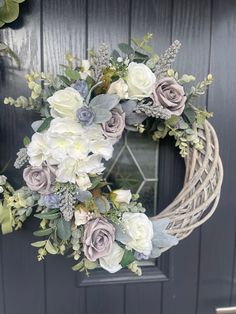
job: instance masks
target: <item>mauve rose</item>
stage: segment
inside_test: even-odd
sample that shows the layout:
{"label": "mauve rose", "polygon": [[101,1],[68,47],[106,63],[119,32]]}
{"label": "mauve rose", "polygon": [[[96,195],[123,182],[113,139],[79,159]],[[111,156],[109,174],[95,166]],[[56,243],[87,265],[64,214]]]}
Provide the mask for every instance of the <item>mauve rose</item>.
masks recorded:
{"label": "mauve rose", "polygon": [[105,136],[111,138],[116,138],[122,135],[123,131],[125,127],[125,114],[121,108],[117,108],[117,107],[111,110],[112,117],[107,122],[103,123],[102,124],[102,128]]}
{"label": "mauve rose", "polygon": [[37,191],[37,192],[42,194],[46,194],[50,193],[50,189],[51,185],[55,180],[55,176],[51,167],[45,166],[41,166],[37,167],[33,166],[29,166],[23,170],[23,177],[28,187],[33,191]]}
{"label": "mauve rose", "polygon": [[177,116],[181,115],[183,111],[185,106],[186,98],[184,90],[182,86],[177,83],[175,79],[168,77],[164,77],[156,82],[155,89],[153,93],[153,98],[155,103],[160,105],[168,110],[169,110],[170,114],[177,115]]}
{"label": "mauve rose", "polygon": [[95,261],[99,258],[107,256],[111,253],[113,243],[115,239],[115,229],[112,224],[107,221],[106,219],[102,218],[95,218],[97,219],[90,220],[85,226],[84,234],[83,239],[83,247],[84,253],[87,259],[91,261]]}

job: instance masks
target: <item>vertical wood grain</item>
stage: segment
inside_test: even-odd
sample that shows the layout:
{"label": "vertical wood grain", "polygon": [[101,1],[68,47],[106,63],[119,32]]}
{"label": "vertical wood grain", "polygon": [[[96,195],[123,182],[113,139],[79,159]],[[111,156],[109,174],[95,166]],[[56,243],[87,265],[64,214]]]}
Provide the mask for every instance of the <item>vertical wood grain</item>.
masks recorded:
{"label": "vertical wood grain", "polygon": [[[43,263],[38,263],[36,259],[37,252],[29,244],[34,241],[32,233],[35,227],[31,220],[25,225],[24,230],[8,235],[2,237],[2,260],[3,266],[2,271],[5,296],[5,310],[4,314],[17,314],[22,313],[29,314],[33,313],[40,314],[44,312],[44,289]],[[17,54],[21,61],[21,70],[15,70],[15,64],[5,59],[4,62],[4,69],[1,79],[1,103],[5,95],[16,97],[20,95],[26,95],[27,87],[23,77],[30,70],[40,70],[41,61],[40,56],[40,1],[28,2],[21,5],[21,17],[14,23],[2,30],[2,40],[8,44]],[[1,104],[0,110],[1,140],[1,152],[0,156],[1,164],[0,169],[11,158],[11,163],[6,173],[9,177],[11,183],[16,186],[22,182],[21,177],[21,172],[14,170],[13,165],[16,151],[22,146],[23,136],[31,134],[31,123],[35,118],[34,113],[28,112]]]}
{"label": "vertical wood grain", "polygon": [[[60,0],[58,1],[43,1],[43,21],[42,34],[44,70],[47,72],[59,73],[61,69],[59,64],[65,64],[65,55],[68,51],[74,56],[84,59],[86,52],[86,0],[74,0],[68,1]],[[77,263],[71,259],[66,260],[66,258],[50,256],[46,261],[45,276],[46,278],[47,314],[61,314],[68,313],[72,314],[79,313],[84,314],[85,302],[84,288],[78,289],[75,285],[75,279],[76,273],[71,270],[72,265]]]}
{"label": "vertical wood grain", "polygon": [[[147,1],[137,0],[132,2],[130,19],[131,27],[131,39],[136,37],[141,38],[148,33],[153,33],[153,37],[152,44],[156,52],[160,54],[169,46],[171,35],[171,14],[172,4],[170,0],[166,1],[159,1],[149,0]],[[162,283],[158,282],[157,283],[137,284],[131,284],[126,286],[126,314],[132,314],[134,313],[139,314],[145,313],[150,314],[156,314],[161,313],[162,299]],[[163,160],[163,154],[165,149],[161,143],[160,147],[159,166],[159,170],[164,167]],[[163,173],[159,173],[159,185],[163,184]],[[158,196],[158,209],[159,209],[162,196],[159,191]],[[168,171],[172,171],[170,163]]]}
{"label": "vertical wood grain", "polygon": [[5,298],[4,283],[4,279],[3,272],[4,274],[3,261],[3,257],[2,242],[2,238],[0,235],[0,314],[5,314]]}
{"label": "vertical wood grain", "polygon": [[212,120],[218,134],[220,145],[221,156],[223,160],[225,173],[222,191],[221,199],[216,212],[210,221],[205,224],[202,228],[201,263],[199,294],[199,301],[198,314],[211,314],[215,313],[215,307],[228,306],[230,301],[231,284],[232,280],[233,258],[235,247],[234,236],[235,238],[235,175],[236,151],[234,146],[236,129],[235,118],[236,114],[235,103],[235,83],[236,61],[234,57],[235,52],[236,40],[235,34],[236,32],[236,6],[235,1],[229,0],[225,1],[221,0],[213,0],[213,7],[212,41],[210,70],[215,77],[215,81],[210,90],[208,99],[209,109],[215,112]]}
{"label": "vertical wood grain", "polygon": [[86,43],[86,0],[73,0],[67,1],[63,0],[51,1],[43,1],[43,54],[45,71],[50,72],[57,73],[61,70],[60,64],[65,64],[65,54],[69,51],[72,55],[80,58],[85,57]]}
{"label": "vertical wood grain", "polygon": [[[196,77],[196,81],[202,80],[208,72],[208,68],[210,41],[210,18],[211,14],[210,7],[210,0],[202,1],[181,0],[173,3],[173,13],[172,40],[178,39],[182,44],[182,48],[177,56],[174,68],[178,70],[180,74],[192,74]],[[190,237],[186,239],[177,246],[171,250],[170,254],[172,255],[173,265],[172,273],[168,282],[164,283],[163,296],[163,314],[176,313],[194,313],[196,306],[198,274],[199,234],[199,230],[196,230]],[[183,170],[183,162],[175,158],[175,172],[180,173],[174,176],[175,180],[180,184],[183,180],[180,175]],[[201,98],[201,105],[206,107],[205,99]]]}
{"label": "vertical wood grain", "polygon": [[[116,1],[106,0],[102,0],[98,1],[94,0],[88,0],[88,48],[97,48],[100,44],[105,42],[113,49],[121,42],[127,42],[129,34],[129,1],[125,0]],[[117,314],[123,313],[124,303],[124,285],[117,285],[119,286],[91,287],[87,288],[87,314],[104,314],[108,313]]]}

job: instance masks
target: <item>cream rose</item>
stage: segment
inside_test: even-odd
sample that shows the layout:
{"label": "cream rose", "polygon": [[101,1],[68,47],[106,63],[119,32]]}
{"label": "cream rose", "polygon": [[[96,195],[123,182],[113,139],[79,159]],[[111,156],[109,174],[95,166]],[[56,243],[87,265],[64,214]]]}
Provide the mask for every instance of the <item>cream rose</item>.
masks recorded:
{"label": "cream rose", "polygon": [[90,68],[91,66],[89,60],[85,59],[83,59],[81,64],[82,70],[80,72],[80,76],[82,80],[86,80],[87,76],[91,76],[91,72]]}
{"label": "cream rose", "polygon": [[122,78],[121,78],[116,81],[112,83],[111,84],[107,92],[107,94],[115,94],[119,96],[121,100],[122,99],[127,99],[128,97],[128,86]]}
{"label": "cream rose", "polygon": [[119,189],[112,191],[111,195],[114,200],[115,201],[119,203],[125,203],[129,204],[132,197],[131,191],[130,190],[126,190]]}
{"label": "cream rose", "polygon": [[6,176],[2,175],[0,175],[0,185],[5,185],[7,180]]}
{"label": "cream rose", "polygon": [[51,110],[51,114],[54,118],[59,117],[68,117],[76,119],[76,111],[83,106],[83,99],[79,92],[73,88],[72,87],[68,87],[64,89],[57,91],[50,97],[46,100],[49,102]]}
{"label": "cream rose", "polygon": [[115,241],[112,246],[112,248],[111,253],[107,256],[103,257],[99,259],[100,265],[102,268],[106,270],[110,273],[114,273],[120,270],[122,267],[120,263],[121,263],[124,253],[124,249],[119,246]]}
{"label": "cream rose", "polygon": [[75,220],[75,225],[79,226],[82,225],[86,224],[90,219],[90,216],[86,210],[84,210],[81,206],[80,208],[75,210],[74,214]]}
{"label": "cream rose", "polygon": [[128,89],[129,98],[138,99],[142,99],[150,96],[153,90],[156,80],[156,78],[152,71],[144,64],[143,63],[139,63],[131,62],[128,67],[128,75],[127,79]]}
{"label": "cream rose", "polygon": [[89,177],[86,173],[82,174],[81,173],[78,177],[77,175],[76,182],[77,184],[82,191],[84,191],[91,187],[92,184]]}
{"label": "cream rose", "polygon": [[120,229],[119,227],[116,237],[117,240],[125,244],[129,248],[134,249],[134,250],[147,256],[149,256],[152,250],[153,227],[151,222],[145,214],[141,213],[135,213],[125,212],[122,217],[122,224]]}

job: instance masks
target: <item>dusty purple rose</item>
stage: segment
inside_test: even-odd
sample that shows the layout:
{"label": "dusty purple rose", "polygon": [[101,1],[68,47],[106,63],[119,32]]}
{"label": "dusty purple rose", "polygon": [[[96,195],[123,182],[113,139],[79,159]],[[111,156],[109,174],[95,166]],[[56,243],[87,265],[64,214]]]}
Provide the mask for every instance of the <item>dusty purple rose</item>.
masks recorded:
{"label": "dusty purple rose", "polygon": [[153,94],[153,98],[155,103],[162,106],[170,112],[170,114],[177,115],[177,116],[181,115],[183,111],[185,106],[186,98],[185,93],[183,87],[176,82],[175,79],[168,77],[164,77],[156,82],[155,88]]}
{"label": "dusty purple rose", "polygon": [[50,194],[48,194],[44,196],[44,205],[49,208],[58,208],[60,204],[60,196],[54,193]]}
{"label": "dusty purple rose", "polygon": [[89,124],[90,126],[93,121],[95,116],[94,112],[89,109],[88,107],[84,106],[78,109],[76,114],[77,116],[78,121],[83,124],[87,126],[88,126]]}
{"label": "dusty purple rose", "polygon": [[53,169],[47,166],[43,166],[37,167],[33,166],[29,166],[23,170],[23,177],[28,187],[33,191],[37,191],[37,192],[42,194],[46,194],[50,193],[50,189],[51,185],[55,180],[55,176],[53,172]]}
{"label": "dusty purple rose", "polygon": [[105,136],[108,137],[112,138],[116,138],[122,135],[123,131],[125,127],[125,114],[121,108],[117,108],[117,107],[111,110],[112,117],[107,122],[103,123],[102,124],[102,128]]}
{"label": "dusty purple rose", "polygon": [[110,255],[112,249],[112,245],[115,239],[115,229],[112,224],[107,221],[106,219],[102,218],[95,218],[97,219],[90,220],[85,226],[84,234],[83,239],[83,247],[84,253],[87,259],[91,261],[95,261],[99,258]]}

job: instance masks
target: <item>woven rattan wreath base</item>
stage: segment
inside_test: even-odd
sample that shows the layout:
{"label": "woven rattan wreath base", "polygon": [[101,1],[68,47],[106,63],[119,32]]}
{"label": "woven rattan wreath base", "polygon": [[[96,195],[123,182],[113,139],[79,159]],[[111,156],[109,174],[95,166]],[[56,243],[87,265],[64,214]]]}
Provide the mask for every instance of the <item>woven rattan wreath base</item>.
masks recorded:
{"label": "woven rattan wreath base", "polygon": [[202,128],[197,128],[198,134],[203,143],[204,147],[201,151],[195,149],[189,148],[189,154],[185,159],[186,169],[184,185],[181,191],[170,205],[165,208],[161,213],[151,219],[158,219],[168,217],[171,222],[168,228],[169,229],[169,233],[175,235],[180,240],[185,238],[197,227],[201,225],[210,218],[216,209],[219,201],[223,177],[223,169],[221,160],[219,154],[219,145],[217,136],[215,130],[207,120]]}

